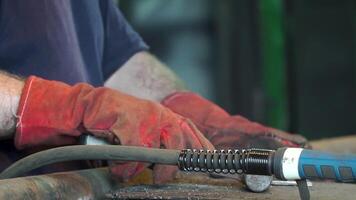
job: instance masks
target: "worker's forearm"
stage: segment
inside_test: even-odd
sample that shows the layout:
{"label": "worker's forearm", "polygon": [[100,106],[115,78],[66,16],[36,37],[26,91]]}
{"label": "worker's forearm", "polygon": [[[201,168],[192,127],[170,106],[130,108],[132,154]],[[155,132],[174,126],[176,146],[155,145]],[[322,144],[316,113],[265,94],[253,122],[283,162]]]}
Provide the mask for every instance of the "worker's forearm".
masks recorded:
{"label": "worker's forearm", "polygon": [[142,98],[157,101],[161,101],[162,99],[176,91],[184,90],[184,85],[182,81],[167,67],[156,58],[152,55],[147,52],[139,52],[133,56],[116,72],[112,76],[105,84],[105,86],[117,89],[131,95]]}
{"label": "worker's forearm", "polygon": [[16,114],[19,103],[21,93],[24,83],[21,79],[15,76],[6,73],[0,70],[0,140],[9,138],[13,137],[16,126],[17,119],[16,118]]}

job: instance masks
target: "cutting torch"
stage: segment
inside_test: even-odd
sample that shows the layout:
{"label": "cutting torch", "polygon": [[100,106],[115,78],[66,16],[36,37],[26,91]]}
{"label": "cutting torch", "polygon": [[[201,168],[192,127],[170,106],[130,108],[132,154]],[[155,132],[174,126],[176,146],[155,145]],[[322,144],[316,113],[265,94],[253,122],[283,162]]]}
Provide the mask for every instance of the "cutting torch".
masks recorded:
{"label": "cutting torch", "polygon": [[73,160],[113,160],[142,162],[171,165],[177,165],[180,170],[187,171],[233,174],[274,175],[277,179],[286,180],[315,179],[330,179],[342,182],[356,182],[356,155],[346,155],[336,154],[300,148],[280,148],[276,150],[256,149],[230,150],[193,150],[189,149],[181,150],[173,150],[126,146],[110,145],[73,145],[75,146],[58,147],[33,154],[16,162],[0,174],[0,178],[10,178],[18,176],[41,166],[57,162]]}

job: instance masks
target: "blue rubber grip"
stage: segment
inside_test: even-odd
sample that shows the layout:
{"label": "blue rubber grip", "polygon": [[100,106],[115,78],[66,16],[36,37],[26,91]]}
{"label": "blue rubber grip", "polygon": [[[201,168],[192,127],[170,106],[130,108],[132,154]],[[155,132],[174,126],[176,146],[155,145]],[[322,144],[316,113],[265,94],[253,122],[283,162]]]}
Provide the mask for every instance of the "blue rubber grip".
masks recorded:
{"label": "blue rubber grip", "polygon": [[346,182],[356,182],[356,155],[344,155],[329,153],[318,151],[312,150],[308,150],[304,149],[301,153],[298,166],[298,171],[301,178],[316,179],[314,178],[321,179],[333,179],[337,181]]}

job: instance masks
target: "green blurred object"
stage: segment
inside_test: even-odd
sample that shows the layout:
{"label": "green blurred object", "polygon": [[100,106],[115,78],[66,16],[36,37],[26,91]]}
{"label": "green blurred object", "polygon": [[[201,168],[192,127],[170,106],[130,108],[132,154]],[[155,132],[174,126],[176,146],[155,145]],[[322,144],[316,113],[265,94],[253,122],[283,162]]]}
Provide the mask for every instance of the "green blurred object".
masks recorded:
{"label": "green blurred object", "polygon": [[265,91],[267,103],[266,114],[267,124],[273,127],[285,130],[288,128],[289,119],[288,118],[287,91],[286,68],[284,39],[283,14],[283,4],[282,0],[270,0],[266,1],[262,0],[259,3],[260,20],[262,51],[262,80]]}

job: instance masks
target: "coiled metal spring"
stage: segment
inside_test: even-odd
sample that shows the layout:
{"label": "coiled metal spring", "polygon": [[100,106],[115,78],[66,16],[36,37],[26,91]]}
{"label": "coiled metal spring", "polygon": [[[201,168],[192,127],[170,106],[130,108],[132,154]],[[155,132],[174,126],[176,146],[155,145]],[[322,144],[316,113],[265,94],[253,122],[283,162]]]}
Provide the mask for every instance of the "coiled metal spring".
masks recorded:
{"label": "coiled metal spring", "polygon": [[179,156],[178,165],[180,170],[189,171],[216,173],[220,173],[243,174],[243,173],[250,174],[271,175],[273,165],[271,164],[273,159],[274,151],[270,150],[257,149],[235,150],[197,150],[186,149],[182,150]]}

